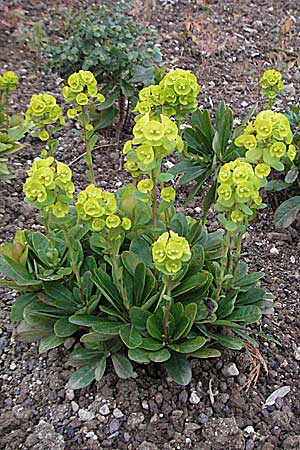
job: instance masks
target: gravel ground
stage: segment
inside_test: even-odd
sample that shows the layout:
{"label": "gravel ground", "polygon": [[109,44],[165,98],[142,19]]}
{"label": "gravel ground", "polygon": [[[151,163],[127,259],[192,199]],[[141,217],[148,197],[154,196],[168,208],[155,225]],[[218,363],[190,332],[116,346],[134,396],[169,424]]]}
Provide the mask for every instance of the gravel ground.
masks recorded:
{"label": "gravel ground", "polygon": [[[13,294],[1,290],[0,329],[0,450],[100,450],[104,449],[155,450],[295,450],[300,449],[300,415],[299,374],[300,349],[299,328],[300,255],[299,226],[286,231],[273,229],[272,209],[267,209],[249,230],[244,241],[245,258],[252,268],[265,270],[264,285],[275,295],[275,314],[259,323],[259,330],[272,335],[281,342],[281,347],[262,339],[260,350],[268,365],[269,374],[261,373],[257,387],[247,392],[241,389],[247,379],[251,361],[247,352],[226,352],[223,359],[218,361],[194,361],[193,382],[187,387],[176,386],[155,366],[137,367],[132,380],[119,380],[111,370],[101,382],[76,392],[64,389],[71,370],[65,365],[68,349],[60,348],[39,356],[36,344],[29,345],[15,342],[13,335],[14,328],[8,316]],[[231,105],[238,121],[257,99],[257,79],[263,68],[281,61],[285,74],[287,98],[279,104],[279,109],[296,100],[299,87],[299,69],[295,61],[300,34],[300,2],[232,0],[211,1],[205,7],[201,1],[158,1],[152,20],[159,30],[159,40],[164,58],[170,65],[189,68],[198,74],[202,89],[200,104],[211,109],[216,101],[223,98]],[[11,167],[16,173],[15,179],[0,184],[0,242],[11,238],[17,228],[34,226],[34,210],[23,202],[22,186],[29,164],[38,153],[39,143],[28,137],[24,150],[11,160]],[[20,85],[14,95],[16,103],[25,108],[32,93],[49,92],[59,96],[61,82],[54,75],[39,73],[33,67],[33,56],[24,45],[16,45],[16,34],[2,30],[0,37],[0,51],[1,70],[14,69],[20,77]],[[107,189],[114,189],[128,180],[126,173],[118,170],[119,156],[117,147],[104,147],[96,153],[99,185]],[[49,12],[57,6],[53,0],[46,3],[37,0],[21,1],[0,2],[0,5],[22,6],[31,22],[41,18],[50,29]],[[83,146],[67,129],[59,150],[59,157],[68,163],[83,152]],[[287,387],[285,398],[278,398],[272,406],[265,406],[267,397],[279,387]],[[84,183],[83,165],[79,162],[73,165],[77,185]],[[282,33],[287,16],[291,16],[291,33]],[[197,218],[198,197],[187,209]],[[199,34],[197,43],[187,36],[186,27]],[[114,138],[107,135],[100,140],[110,145]],[[209,226],[214,229],[217,224],[212,213]],[[187,192],[185,187],[181,191],[182,197]],[[84,1],[77,1],[79,7]]]}

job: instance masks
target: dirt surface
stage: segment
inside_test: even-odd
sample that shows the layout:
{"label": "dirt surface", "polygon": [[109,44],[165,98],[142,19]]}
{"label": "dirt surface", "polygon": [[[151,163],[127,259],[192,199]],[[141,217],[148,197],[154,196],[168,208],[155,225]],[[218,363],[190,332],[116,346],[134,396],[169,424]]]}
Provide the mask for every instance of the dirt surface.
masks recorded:
{"label": "dirt surface", "polygon": [[[0,291],[0,450],[99,450],[103,449],[156,450],[300,450],[300,385],[299,380],[300,340],[299,298],[300,288],[300,230],[296,228],[287,231],[275,230],[272,221],[273,210],[269,209],[261,214],[256,224],[250,227],[244,241],[245,258],[253,268],[265,270],[264,285],[275,295],[275,315],[263,320],[257,328],[281,341],[281,347],[261,339],[261,352],[268,366],[268,376],[262,372],[256,389],[246,392],[240,389],[247,380],[250,362],[248,352],[226,352],[222,361],[194,361],[193,382],[187,387],[178,386],[168,380],[165,373],[153,366],[146,368],[137,367],[133,379],[120,381],[111,370],[99,383],[75,392],[64,389],[71,370],[65,365],[68,349],[60,348],[39,356],[36,344],[28,345],[15,342],[13,335],[14,327],[9,320],[9,311],[14,295]],[[199,104],[210,108],[223,97],[232,107],[238,121],[257,99],[257,79],[263,68],[278,62],[291,69],[284,76],[287,85],[286,100],[278,104],[281,109],[289,102],[295,103],[299,89],[300,72],[296,62],[300,33],[300,3],[296,1],[224,0],[211,2],[206,6],[200,1],[157,0],[157,8],[151,20],[159,30],[159,40],[164,58],[170,66],[189,68],[198,74],[202,89]],[[34,227],[34,209],[23,203],[22,186],[27,169],[41,147],[37,141],[28,138],[24,150],[12,158],[10,166],[16,173],[15,179],[0,184],[0,243],[12,237],[17,228]],[[61,82],[53,75],[38,72],[33,67],[34,57],[24,45],[17,45],[15,33],[3,30],[0,34],[0,70],[14,69],[20,77],[20,84],[14,96],[15,103],[24,109],[33,93],[48,92],[59,96]],[[95,152],[100,187],[112,190],[128,180],[126,173],[119,170],[119,154],[116,146],[102,148]],[[0,10],[3,5],[22,6],[29,21],[42,19],[48,28],[52,26],[48,16],[58,2],[24,1],[0,1]],[[70,130],[66,130],[59,151],[59,157],[66,162],[74,161],[83,151],[83,146]],[[278,398],[273,406],[263,407],[267,397],[278,388],[287,386],[291,389],[284,398]],[[78,161],[72,166],[78,187],[84,183],[84,165]],[[188,208],[189,213],[199,217],[199,197]],[[213,213],[210,218],[210,228],[217,228]],[[107,145],[113,143],[113,138],[99,139]],[[187,36],[191,29],[195,38]],[[186,188],[180,190],[183,199]]]}

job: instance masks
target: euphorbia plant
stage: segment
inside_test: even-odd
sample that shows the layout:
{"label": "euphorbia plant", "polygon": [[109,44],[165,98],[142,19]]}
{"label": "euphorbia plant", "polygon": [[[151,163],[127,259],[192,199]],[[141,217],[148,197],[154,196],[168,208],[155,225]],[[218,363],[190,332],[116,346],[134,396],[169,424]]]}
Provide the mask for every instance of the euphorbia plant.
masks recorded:
{"label": "euphorbia plant", "polygon": [[0,76],[0,178],[5,177],[10,174],[7,165],[7,159],[2,157],[14,153],[20,150],[24,146],[18,141],[23,138],[30,127],[30,124],[25,123],[23,115],[20,113],[12,115],[9,114],[9,104],[10,94],[15,90],[18,83],[18,76],[12,71],[8,71]]}
{"label": "euphorbia plant", "polygon": [[[158,108],[139,115],[133,130],[133,139],[125,144],[126,168],[131,172],[133,180],[113,193],[104,191],[95,185],[97,181],[92,175],[92,158],[88,160],[89,170],[87,187],[79,192],[73,206],[74,187],[70,167],[43,152],[43,157],[33,163],[24,186],[26,200],[41,211],[46,232],[19,231],[12,243],[1,247],[0,267],[4,278],[0,284],[22,292],[12,307],[12,320],[21,322],[17,330],[17,338],[27,341],[40,340],[40,352],[60,346],[68,336],[74,336],[76,343],[68,362],[79,368],[70,376],[69,387],[79,388],[101,378],[105,372],[107,359],[111,358],[115,370],[122,379],[132,375],[132,361],[144,364],[154,362],[163,364],[169,374],[177,383],[186,384],[191,380],[190,358],[218,357],[221,353],[215,344],[235,349],[243,348],[243,339],[249,339],[247,325],[256,322],[271,305],[271,300],[262,288],[256,287],[262,273],[248,273],[247,265],[239,262],[239,255],[234,255],[234,240],[218,231],[208,234],[201,222],[176,211],[174,203],[176,193],[174,187],[167,184],[173,177],[163,172],[163,160],[176,150],[183,151],[184,144],[176,124],[162,104]],[[237,161],[220,173],[219,204],[225,214],[222,222],[228,232],[238,231],[260,204],[258,190],[261,184],[248,162]],[[77,105],[67,111],[70,118],[78,118],[85,139],[92,139],[84,107],[98,97],[94,78],[88,73],[79,73],[70,78],[64,92],[67,101]],[[186,100],[194,109],[197,86],[190,72],[178,71],[179,77],[172,72],[165,77],[180,97],[193,96],[184,101],[176,100],[173,106],[182,112]],[[90,156],[91,147],[86,146]]]}

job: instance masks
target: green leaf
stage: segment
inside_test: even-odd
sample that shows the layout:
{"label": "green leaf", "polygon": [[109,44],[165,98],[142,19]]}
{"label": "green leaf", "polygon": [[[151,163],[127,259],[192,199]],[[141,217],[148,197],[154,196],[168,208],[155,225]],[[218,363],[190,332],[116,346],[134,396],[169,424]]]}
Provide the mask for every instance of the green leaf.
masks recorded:
{"label": "green leaf", "polygon": [[248,305],[253,304],[264,298],[266,292],[263,288],[251,287],[248,291],[239,293],[237,298],[236,301],[236,305]]}
{"label": "green leaf", "polygon": [[132,252],[139,257],[142,262],[147,266],[152,266],[153,262],[152,260],[151,247],[149,244],[143,237],[137,236],[131,241],[130,248],[130,252]]}
{"label": "green leaf", "polygon": [[74,324],[69,322],[68,318],[62,318],[58,320],[57,320],[54,325],[54,331],[57,337],[67,337],[72,335],[77,331],[79,327],[78,326]]}
{"label": "green leaf", "polygon": [[39,347],[39,353],[42,353],[54,348],[58,347],[60,345],[64,342],[64,339],[55,335],[56,334],[52,333],[51,334],[41,339]]}
{"label": "green leaf", "polygon": [[103,319],[99,317],[85,314],[81,314],[79,313],[69,317],[69,322],[76,325],[87,327],[92,327],[97,324],[100,323],[102,323]]}
{"label": "green leaf", "polygon": [[114,336],[119,335],[121,329],[125,327],[124,323],[120,322],[114,322],[106,321],[102,319],[97,324],[93,325],[93,330],[99,333],[110,335]]}
{"label": "green leaf", "polygon": [[189,320],[189,325],[182,336],[182,337],[186,337],[189,333],[192,328],[197,316],[197,314],[198,308],[196,303],[189,303],[185,308],[185,314],[186,316]]}
{"label": "green leaf", "polygon": [[231,314],[234,310],[234,308],[236,300],[236,293],[235,295],[229,294],[222,298],[221,299],[218,303],[218,308],[216,313],[219,320],[225,318]]}
{"label": "green leaf", "polygon": [[256,322],[260,320],[262,316],[262,313],[260,308],[259,307],[250,305],[251,306],[247,306],[241,307],[235,310],[235,311],[226,319],[231,321],[242,322],[246,325],[248,325]]}
{"label": "green leaf", "polygon": [[142,302],[142,298],[145,285],[146,272],[146,268],[144,264],[142,262],[137,264],[134,275],[134,290],[135,304],[136,306],[140,306]]}
{"label": "green leaf", "polygon": [[170,344],[169,347],[173,350],[180,353],[191,353],[197,350],[203,346],[206,342],[206,339],[202,336],[198,336],[196,337],[191,339],[187,339],[183,342],[179,344]]}
{"label": "green leaf", "polygon": [[174,289],[173,288],[172,295],[175,297],[185,294],[190,291],[193,291],[194,289],[198,289],[203,286],[207,283],[207,274],[204,272],[196,274],[195,274],[188,278],[183,279],[180,283],[179,286]]}
{"label": "green leaf", "polygon": [[296,196],[290,198],[282,203],[277,209],[274,216],[274,222],[277,228],[286,228],[292,224],[296,218],[300,210],[300,196]]}
{"label": "green leaf", "polygon": [[145,350],[138,348],[134,349],[129,349],[128,353],[128,357],[132,360],[138,363],[145,364],[146,364],[150,363],[149,352],[148,352]]}
{"label": "green leaf", "polygon": [[150,351],[148,355],[150,360],[157,363],[161,363],[167,361],[171,356],[170,352],[165,348],[157,351],[151,352]]}
{"label": "green leaf", "polygon": [[112,361],[116,374],[122,379],[126,379],[131,377],[133,373],[133,369],[132,365],[129,360],[125,356],[118,353],[114,353],[116,354],[112,354]]}
{"label": "green leaf", "polygon": [[276,191],[280,191],[288,188],[289,186],[290,185],[281,180],[272,180],[267,183],[267,184],[264,188],[264,189],[269,191],[273,190]]}
{"label": "green leaf", "polygon": [[95,374],[95,379],[96,381],[100,381],[104,375],[105,374],[106,366],[106,361],[107,359],[105,355],[96,363]]}
{"label": "green leaf", "polygon": [[162,344],[161,342],[149,337],[147,338],[143,338],[142,341],[141,348],[146,350],[153,351],[157,351],[161,349],[162,348]]}
{"label": "green leaf", "polygon": [[83,388],[91,384],[95,377],[95,373],[96,363],[90,363],[92,364],[88,364],[81,367],[76,371],[72,374],[68,382],[67,387],[74,390]]}
{"label": "green leaf", "polygon": [[192,376],[192,372],[190,364],[186,357],[180,354],[176,353],[172,353],[171,358],[163,364],[166,368],[169,377],[179,385],[186,385],[190,383]]}
{"label": "green leaf", "polygon": [[152,314],[147,320],[147,324],[146,324],[149,335],[155,339],[161,341],[163,340],[164,332],[164,326],[163,322],[160,317],[159,318],[157,314]]}
{"label": "green leaf", "polygon": [[239,338],[235,336],[229,336],[224,334],[218,333],[209,333],[209,336],[216,341],[216,342],[224,347],[235,350],[241,350],[244,346],[244,345],[243,341]]}
{"label": "green leaf", "polygon": [[284,180],[286,184],[291,184],[296,181],[297,178],[299,174],[298,168],[294,166],[287,172],[287,173]]}
{"label": "green leaf", "polygon": [[139,347],[142,343],[142,337],[140,334],[132,324],[128,324],[120,329],[119,334],[121,338],[124,343],[129,349],[133,349]]}
{"label": "green leaf", "polygon": [[33,327],[29,325],[24,321],[23,320],[17,328],[15,335],[16,340],[23,342],[34,342],[48,335],[50,330],[42,326],[39,326]]}
{"label": "green leaf", "polygon": [[129,311],[129,316],[132,322],[138,330],[143,331],[147,330],[146,329],[147,320],[151,314],[150,312],[142,308],[138,307],[132,307]]}
{"label": "green leaf", "polygon": [[196,358],[205,358],[203,359],[210,358],[219,357],[221,356],[221,352],[218,350],[214,348],[203,348],[205,349],[201,349],[191,354],[190,356]]}
{"label": "green leaf", "polygon": [[15,300],[12,306],[10,314],[10,318],[12,322],[20,321],[23,319],[23,315],[25,307],[38,301],[38,297],[34,294],[33,293],[29,293],[27,294],[23,294],[18,296]]}

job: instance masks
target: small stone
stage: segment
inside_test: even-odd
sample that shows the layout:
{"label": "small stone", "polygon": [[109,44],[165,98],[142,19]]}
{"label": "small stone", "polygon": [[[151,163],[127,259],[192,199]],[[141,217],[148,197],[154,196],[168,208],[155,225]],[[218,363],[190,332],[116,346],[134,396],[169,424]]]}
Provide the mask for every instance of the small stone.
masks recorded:
{"label": "small stone", "polygon": [[142,403],[142,407],[143,409],[148,410],[149,409],[149,405],[147,401],[145,400],[143,400]]}
{"label": "small stone", "polygon": [[255,444],[253,440],[251,439],[249,439],[246,443],[245,450],[254,450],[255,446]]}
{"label": "small stone", "polygon": [[158,450],[158,447],[154,444],[150,442],[146,441],[144,441],[140,444],[139,449],[140,450]]}
{"label": "small stone", "polygon": [[113,416],[117,419],[122,419],[120,418],[125,416],[124,415],[120,409],[119,408],[115,408],[113,411]]}
{"label": "small stone", "polygon": [[290,262],[293,264],[295,264],[296,260],[297,259],[293,256],[290,257]]}
{"label": "small stone", "polygon": [[115,408],[113,411],[113,414],[115,418],[122,418],[124,415],[120,409],[119,408]]}
{"label": "small stone", "polygon": [[77,413],[79,409],[79,405],[74,401],[71,401],[71,406],[74,413]]}
{"label": "small stone", "polygon": [[195,405],[199,404],[200,400],[201,400],[199,396],[196,391],[193,391],[190,396],[190,400],[189,398],[190,403]]}
{"label": "small stone", "polygon": [[111,434],[112,434],[118,431],[120,427],[120,424],[118,420],[117,419],[113,419],[110,424],[109,426],[109,430]]}
{"label": "small stone", "polygon": [[92,431],[91,431],[86,434],[86,438],[96,440],[94,441],[98,440],[98,436]]}
{"label": "small stone", "polygon": [[66,398],[70,401],[74,400],[75,396],[74,390],[70,389],[67,389],[66,392],[65,397],[66,395]]}
{"label": "small stone", "polygon": [[13,361],[10,365],[10,370],[15,370],[17,367],[16,363]]}
{"label": "small stone", "polygon": [[104,404],[104,405],[100,407],[99,411],[101,415],[106,416],[110,414],[110,409],[108,405],[106,404]]}
{"label": "small stone", "polygon": [[209,418],[206,414],[202,413],[198,416],[198,418],[197,419],[199,423],[203,424],[208,422]]}
{"label": "small stone", "polygon": [[279,251],[274,245],[270,250],[270,254],[273,255],[279,255]]}
{"label": "small stone", "polygon": [[235,377],[239,375],[239,371],[235,363],[232,363],[225,365],[223,369],[222,368],[222,373],[225,377],[229,378],[230,377]]}
{"label": "small stone", "polygon": [[137,428],[140,424],[142,424],[145,418],[144,414],[140,412],[135,413],[135,412],[129,415],[127,423],[129,427],[129,428],[133,429]]}
{"label": "small stone", "polygon": [[125,432],[124,435],[124,439],[125,443],[129,442],[129,441],[131,437],[129,433],[127,432]]}
{"label": "small stone", "polygon": [[95,418],[95,414],[91,411],[83,409],[79,409],[78,414],[79,417],[81,421],[90,421],[94,419]]}
{"label": "small stone", "polygon": [[189,422],[185,424],[185,433],[188,434],[189,434],[196,431],[200,429],[202,427],[199,424],[191,422]]}
{"label": "small stone", "polygon": [[254,427],[252,426],[248,426],[244,429],[244,433],[247,435],[251,435],[249,434],[255,433]]}

